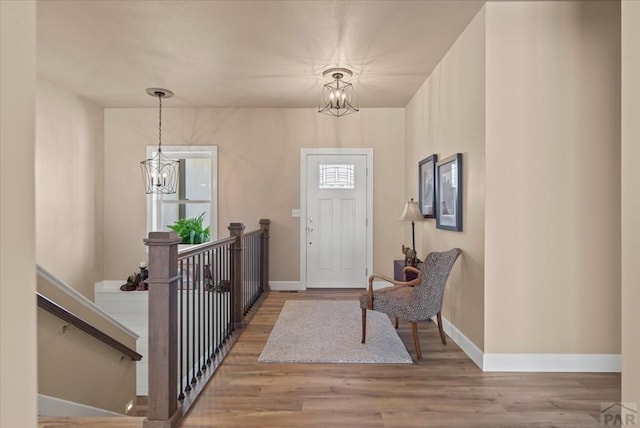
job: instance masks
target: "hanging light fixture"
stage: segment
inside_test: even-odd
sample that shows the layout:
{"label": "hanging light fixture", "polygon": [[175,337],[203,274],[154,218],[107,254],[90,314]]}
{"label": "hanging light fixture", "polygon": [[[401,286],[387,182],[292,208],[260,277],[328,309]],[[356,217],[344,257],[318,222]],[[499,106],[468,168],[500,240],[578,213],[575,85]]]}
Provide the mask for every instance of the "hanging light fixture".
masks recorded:
{"label": "hanging light fixture", "polygon": [[323,72],[323,77],[331,74],[334,80],[331,82],[324,84],[318,108],[318,112],[338,117],[359,111],[354,89],[352,84],[343,80],[344,75],[352,76],[353,74],[351,70],[344,68],[331,68]]}
{"label": "hanging light fixture", "polygon": [[169,90],[158,88],[149,88],[145,91],[150,95],[158,98],[159,104],[159,140],[157,153],[149,159],[145,160],[140,163],[146,194],[172,194],[176,193],[178,177],[178,166],[179,162],[168,158],[162,153],[161,145],[162,129],[162,99],[171,97],[174,94]]}

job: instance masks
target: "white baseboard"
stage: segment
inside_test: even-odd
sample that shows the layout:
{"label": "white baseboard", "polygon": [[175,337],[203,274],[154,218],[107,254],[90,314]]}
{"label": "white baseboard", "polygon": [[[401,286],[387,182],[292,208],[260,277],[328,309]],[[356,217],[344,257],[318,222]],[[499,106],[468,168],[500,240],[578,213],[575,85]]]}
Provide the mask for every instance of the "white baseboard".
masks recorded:
{"label": "white baseboard", "polygon": [[617,373],[621,372],[621,355],[617,354],[499,354],[485,353],[483,363],[483,371],[528,372],[590,372]]}
{"label": "white baseboard", "polygon": [[[376,290],[393,286],[393,284],[386,281],[378,280],[374,280],[373,283],[373,289]],[[368,286],[367,284],[367,288],[368,290]]]}
{"label": "white baseboard", "polygon": [[298,281],[270,281],[269,284],[271,291],[303,291],[307,289]]}
{"label": "white baseboard", "polygon": [[[483,351],[479,348],[447,319],[442,316],[443,325],[443,329],[447,335],[458,345],[481,370],[483,370]],[[431,319],[437,324],[436,316]]]}
{"label": "white baseboard", "polygon": [[[271,291],[305,291],[306,289],[300,281],[270,281],[269,284]],[[387,287],[393,285],[385,281],[374,281],[373,286],[374,290]],[[367,289],[364,287],[363,291]]]}
{"label": "white baseboard", "polygon": [[[622,366],[620,354],[517,354],[495,353],[485,353],[479,348],[447,319],[443,317],[443,328],[445,332],[469,357],[483,372],[585,372],[620,373]],[[434,316],[433,321],[437,322]]]}
{"label": "white baseboard", "polygon": [[98,408],[53,397],[42,394],[38,394],[38,416],[61,417],[113,417],[124,416],[126,415]]}

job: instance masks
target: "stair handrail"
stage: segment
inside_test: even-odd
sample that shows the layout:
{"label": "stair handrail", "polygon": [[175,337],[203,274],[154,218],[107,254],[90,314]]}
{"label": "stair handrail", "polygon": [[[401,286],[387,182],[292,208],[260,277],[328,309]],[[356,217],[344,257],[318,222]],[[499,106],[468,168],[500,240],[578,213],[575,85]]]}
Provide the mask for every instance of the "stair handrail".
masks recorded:
{"label": "stair handrail", "polygon": [[109,314],[74,288],[50,272],[45,268],[39,264],[36,264],[36,271],[37,275],[45,280],[50,284],[96,315],[119,330],[123,331],[134,339],[138,339],[139,335],[115,319]]}

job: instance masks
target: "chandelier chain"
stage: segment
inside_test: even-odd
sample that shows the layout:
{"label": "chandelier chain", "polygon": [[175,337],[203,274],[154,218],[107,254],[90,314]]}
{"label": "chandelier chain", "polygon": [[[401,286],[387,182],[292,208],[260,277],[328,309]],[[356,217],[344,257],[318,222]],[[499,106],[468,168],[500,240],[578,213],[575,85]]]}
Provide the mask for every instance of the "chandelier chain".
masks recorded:
{"label": "chandelier chain", "polygon": [[161,143],[162,123],[162,94],[158,92],[159,104],[159,150],[157,151],[161,152]]}

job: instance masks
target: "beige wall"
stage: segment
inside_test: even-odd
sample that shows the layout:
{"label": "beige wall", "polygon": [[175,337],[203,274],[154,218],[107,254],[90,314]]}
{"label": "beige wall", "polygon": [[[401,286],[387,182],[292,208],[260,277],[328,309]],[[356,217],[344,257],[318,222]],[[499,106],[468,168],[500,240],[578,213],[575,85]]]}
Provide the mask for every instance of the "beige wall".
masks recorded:
{"label": "beige wall", "polygon": [[620,3],[604,2],[494,2],[486,4],[486,89],[486,136],[485,351],[492,353],[571,353],[620,354],[620,30]]}
{"label": "beige wall", "polygon": [[[72,326],[63,332],[64,321],[42,309],[38,309],[38,393],[123,414],[126,412],[126,405],[132,400],[135,404],[136,392],[136,363],[118,351]],[[125,343],[131,348],[132,343]]]}
{"label": "beige wall", "polygon": [[103,243],[102,198],[103,172],[103,109],[39,78],[37,95],[36,114],[36,262],[92,300],[94,283],[104,278],[102,247]]}
{"label": "beige wall", "polygon": [[[300,206],[300,148],[374,148],[374,271],[392,274],[392,260],[399,257],[403,225],[396,220],[403,206],[404,109],[364,109],[356,114],[340,118],[321,115],[310,109],[191,109],[163,108],[163,145],[218,145],[219,237],[228,236],[227,225],[233,221],[243,221],[248,231],[257,229],[260,217],[272,220],[270,271],[271,281],[299,281],[299,219],[291,217],[291,210]],[[146,204],[138,163],[146,157],[145,146],[157,144],[157,109],[106,109],[105,114],[105,185],[105,279],[124,279],[146,256],[143,243],[146,227]]]}
{"label": "beige wall", "polygon": [[638,331],[640,331],[640,312],[637,307],[640,300],[640,215],[640,168],[640,120],[640,83],[637,78],[640,74],[640,1],[624,0],[622,4],[622,358],[623,362],[622,385],[622,401],[635,403],[640,407],[640,341]]}
{"label": "beige wall", "polygon": [[0,1],[1,26],[0,47],[0,213],[0,325],[0,427],[35,427],[37,411],[36,312],[35,296],[36,284],[35,274],[34,155],[36,44],[36,11],[35,2],[29,1],[16,2]]}
{"label": "beige wall", "polygon": [[[443,315],[482,350],[484,338],[484,228],[485,209],[484,205],[485,93],[485,17],[483,8],[471,22],[413,98],[406,108],[406,122],[407,146],[404,178],[407,198],[418,198],[418,161],[434,153],[441,159],[457,153],[463,153],[463,232],[457,232],[435,229],[435,218],[416,224],[416,243],[419,257],[423,258],[429,251],[440,251],[455,247],[461,248],[463,253],[453,270],[445,293]],[[405,228],[405,242],[411,244],[410,228]]]}
{"label": "beige wall", "polygon": [[[127,331],[113,323],[108,321],[95,310],[84,305],[77,299],[53,284],[43,276],[38,273],[36,281],[36,287],[38,292],[47,298],[76,315],[86,322],[129,347],[135,350],[137,337],[133,336]],[[39,373],[39,377],[46,376],[46,373]]]}
{"label": "beige wall", "polygon": [[[45,395],[119,413],[125,413],[125,405],[136,398],[136,363],[113,348],[73,326],[63,329],[67,322],[39,308],[37,320],[38,348],[38,392]],[[110,322],[50,282],[43,275],[37,275],[37,291],[93,326],[131,349],[136,350],[136,336]]]}

